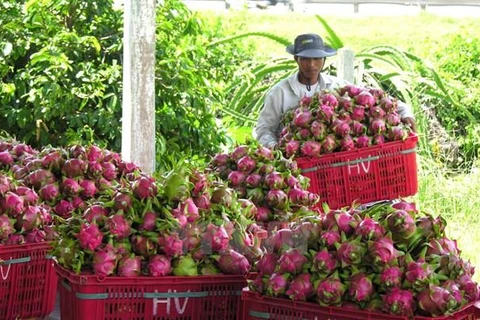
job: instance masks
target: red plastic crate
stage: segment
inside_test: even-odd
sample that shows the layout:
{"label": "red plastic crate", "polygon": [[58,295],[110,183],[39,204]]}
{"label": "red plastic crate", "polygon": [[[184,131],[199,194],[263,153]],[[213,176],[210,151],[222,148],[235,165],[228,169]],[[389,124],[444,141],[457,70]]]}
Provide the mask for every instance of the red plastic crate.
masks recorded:
{"label": "red plastic crate", "polygon": [[414,195],[418,192],[416,152],[416,147],[418,139],[418,135],[411,135],[404,141],[395,141],[355,150],[322,155],[318,158],[308,158],[304,157],[295,159],[304,176],[310,179],[309,191],[319,195],[321,203],[327,203],[331,209],[337,209],[351,205],[355,202],[361,204],[383,200],[391,200]]}
{"label": "red plastic crate", "polygon": [[336,307],[324,307],[312,302],[298,302],[283,298],[277,298],[261,296],[245,289],[242,294],[243,307],[242,320],[257,320],[261,319],[290,320],[296,320],[300,319],[305,320],[429,320],[473,320],[480,319],[480,308],[475,304],[470,304],[452,315],[432,318],[416,316],[412,318],[401,316],[395,316],[383,313],[371,312],[363,310],[359,310]]}
{"label": "red plastic crate", "polygon": [[49,254],[51,247],[49,243],[35,243],[10,246],[0,246],[0,319],[4,320],[23,319],[37,317],[44,317],[51,313],[55,307],[57,276],[54,267],[54,262]]}
{"label": "red plastic crate", "polygon": [[56,264],[56,269],[59,276],[60,310],[62,320],[167,320],[238,320],[242,309],[241,304],[241,291],[246,285],[246,277],[233,275],[192,276],[140,277],[105,277],[101,279],[94,275],[77,275]]}

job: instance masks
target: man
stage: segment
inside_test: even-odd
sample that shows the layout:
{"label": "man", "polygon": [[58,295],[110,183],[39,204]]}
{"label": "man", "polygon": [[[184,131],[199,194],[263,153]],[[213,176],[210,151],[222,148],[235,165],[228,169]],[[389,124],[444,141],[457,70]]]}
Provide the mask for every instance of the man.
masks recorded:
{"label": "man", "polygon": [[[254,132],[255,138],[263,145],[270,148],[275,147],[278,142],[281,126],[282,115],[288,110],[297,107],[301,99],[306,96],[309,97],[322,90],[328,89],[332,90],[349,84],[349,82],[340,78],[322,73],[325,63],[327,57],[335,55],[337,51],[329,46],[325,45],[321,37],[316,34],[303,34],[296,37],[294,44],[287,46],[286,51],[293,55],[299,69],[296,73],[282,80],[271,88],[267,94],[265,99],[264,106],[260,113]],[[398,102],[398,110],[403,122],[410,125],[414,131],[416,130],[414,116],[410,106],[402,102]]]}

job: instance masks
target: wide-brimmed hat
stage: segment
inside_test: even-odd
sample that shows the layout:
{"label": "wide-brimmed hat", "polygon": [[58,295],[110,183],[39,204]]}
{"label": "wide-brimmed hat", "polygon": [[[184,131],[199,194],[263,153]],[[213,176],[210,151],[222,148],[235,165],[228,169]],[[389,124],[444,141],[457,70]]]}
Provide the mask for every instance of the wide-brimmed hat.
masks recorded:
{"label": "wide-brimmed hat", "polygon": [[333,48],[325,45],[321,37],[316,34],[303,34],[296,37],[294,44],[290,45],[286,47],[286,51],[291,54],[296,56],[310,58],[320,58],[332,56],[338,52]]}

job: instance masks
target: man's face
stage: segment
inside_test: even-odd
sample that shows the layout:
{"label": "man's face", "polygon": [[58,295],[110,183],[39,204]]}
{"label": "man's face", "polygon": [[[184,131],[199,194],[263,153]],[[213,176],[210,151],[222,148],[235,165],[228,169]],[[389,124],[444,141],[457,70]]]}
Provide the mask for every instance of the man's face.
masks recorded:
{"label": "man's face", "polygon": [[309,79],[317,79],[319,72],[323,69],[325,61],[325,58],[314,58],[296,57],[296,60],[300,70],[303,75],[304,76]]}

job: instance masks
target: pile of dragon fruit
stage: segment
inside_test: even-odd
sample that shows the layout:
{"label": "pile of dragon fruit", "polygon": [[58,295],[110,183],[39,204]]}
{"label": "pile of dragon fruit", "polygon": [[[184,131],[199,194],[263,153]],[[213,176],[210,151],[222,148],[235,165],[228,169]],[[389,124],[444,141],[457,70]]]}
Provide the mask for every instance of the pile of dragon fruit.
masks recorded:
{"label": "pile of dragon fruit", "polygon": [[377,145],[392,141],[405,140],[412,131],[410,127],[402,123],[398,110],[398,100],[387,95],[382,89],[369,87],[360,87],[353,85],[347,85],[334,90],[325,90],[320,92],[312,97],[305,97],[300,101],[299,106],[286,112],[281,121],[283,128],[281,132],[278,145],[285,157],[319,157],[320,155],[334,152],[345,151]]}
{"label": "pile of dragon fruit", "polygon": [[354,207],[327,211],[326,215],[306,218],[274,233],[265,241],[267,250],[255,266],[258,273],[248,284],[250,290],[262,295],[314,303],[321,306],[333,306],[378,312],[407,317],[418,316],[434,317],[452,314],[468,304],[479,299],[479,286],[472,278],[475,268],[462,257],[455,241],[448,238],[445,233],[446,220],[418,210],[414,204],[403,200],[394,204],[378,204],[363,210]]}
{"label": "pile of dragon fruit", "polygon": [[46,148],[40,151],[34,150],[25,144],[1,141],[0,148],[0,246],[33,242],[50,241],[53,248],[52,254],[62,266],[77,273],[96,274],[103,276],[152,276],[218,274],[246,274],[251,268],[251,264],[260,254],[260,243],[255,234],[256,227],[248,217],[250,208],[245,205],[246,199],[238,199],[236,192],[215,176],[186,165],[156,178],[142,172],[135,164],[123,161],[119,154],[93,145],[86,147],[77,145],[66,148]]}
{"label": "pile of dragon fruit", "polygon": [[312,215],[313,206],[320,200],[318,195],[308,191],[309,179],[301,174],[296,161],[284,158],[281,152],[266,148],[253,141],[248,141],[244,144],[236,146],[230,153],[220,153],[214,156],[208,166],[208,171],[213,173],[233,188],[239,197],[251,201],[252,217],[258,223],[289,222],[304,216]]}

